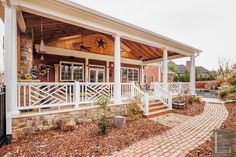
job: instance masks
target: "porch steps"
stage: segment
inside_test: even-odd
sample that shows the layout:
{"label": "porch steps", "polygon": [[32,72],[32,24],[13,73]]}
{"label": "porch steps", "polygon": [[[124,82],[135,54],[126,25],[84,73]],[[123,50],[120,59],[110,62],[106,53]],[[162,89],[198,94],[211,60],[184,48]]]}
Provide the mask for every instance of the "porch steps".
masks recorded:
{"label": "porch steps", "polygon": [[155,107],[149,108],[149,112],[151,112],[151,113],[156,111],[160,111],[168,108],[167,106],[163,105],[159,106],[157,106]]}
{"label": "porch steps", "polygon": [[168,107],[161,102],[159,101],[150,101],[149,104],[150,102],[149,107],[149,115],[145,116],[147,118],[151,118],[166,114],[171,112],[173,110],[168,109]]}
{"label": "porch steps", "polygon": [[152,118],[160,116],[165,114],[170,113],[173,111],[169,109],[164,109],[162,110],[161,110],[149,113],[150,114],[145,117],[148,118]]}

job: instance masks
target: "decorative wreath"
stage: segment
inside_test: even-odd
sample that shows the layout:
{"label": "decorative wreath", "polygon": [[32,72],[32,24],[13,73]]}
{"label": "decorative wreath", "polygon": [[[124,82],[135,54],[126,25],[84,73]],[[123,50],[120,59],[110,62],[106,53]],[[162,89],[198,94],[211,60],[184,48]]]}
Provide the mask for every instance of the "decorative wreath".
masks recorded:
{"label": "decorative wreath", "polygon": [[45,65],[44,64],[40,64],[38,68],[39,75],[44,76],[47,74],[46,68],[45,70],[44,68]]}

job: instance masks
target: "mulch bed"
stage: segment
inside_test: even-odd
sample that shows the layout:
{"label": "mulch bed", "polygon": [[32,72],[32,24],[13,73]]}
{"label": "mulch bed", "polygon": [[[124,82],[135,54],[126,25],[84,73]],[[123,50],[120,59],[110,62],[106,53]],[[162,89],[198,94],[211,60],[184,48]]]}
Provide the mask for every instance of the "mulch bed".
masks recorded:
{"label": "mulch bed", "polygon": [[77,129],[73,131],[59,133],[61,132],[59,130],[55,130],[49,131],[39,134],[31,135],[21,139],[9,145],[3,146],[0,150],[0,156],[3,156],[7,154],[7,156],[26,156],[24,157],[33,156],[38,156],[42,157],[47,156],[93,156],[108,155],[115,151],[120,150],[134,143],[143,139],[147,139],[160,134],[168,130],[170,128],[153,121],[141,118],[134,120],[127,120],[127,124],[125,128],[119,129],[111,127],[107,135],[98,135],[99,130],[96,122],[85,123],[79,124]]}
{"label": "mulch bed", "polygon": [[[228,117],[222,125],[220,129],[227,130],[232,130],[234,134],[233,140],[233,144],[234,156],[236,156],[236,120],[236,103],[231,103],[233,104],[225,104],[226,107],[229,113],[229,115]],[[189,153],[186,157],[213,157],[213,138],[211,138],[211,139],[207,141],[203,144]]]}
{"label": "mulch bed", "polygon": [[195,116],[201,114],[204,110],[204,104],[202,103],[193,102],[193,104],[186,105],[183,109],[177,109],[173,108],[173,113],[182,114],[180,115]]}

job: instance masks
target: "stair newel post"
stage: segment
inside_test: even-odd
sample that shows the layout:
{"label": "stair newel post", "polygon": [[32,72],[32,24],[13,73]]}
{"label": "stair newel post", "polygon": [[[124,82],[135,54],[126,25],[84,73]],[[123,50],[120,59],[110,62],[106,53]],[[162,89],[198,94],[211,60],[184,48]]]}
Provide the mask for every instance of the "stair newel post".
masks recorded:
{"label": "stair newel post", "polygon": [[148,93],[144,93],[143,99],[144,107],[144,115],[148,115],[149,113],[149,97]]}
{"label": "stair newel post", "polygon": [[179,93],[183,92],[182,91],[182,83],[180,82],[178,83],[179,89]]}
{"label": "stair newel post", "polygon": [[157,85],[158,87],[158,83],[155,82],[153,85],[154,87],[154,97],[157,98],[158,96],[158,92],[157,89],[158,91]]}
{"label": "stair newel post", "polygon": [[74,85],[74,94],[75,108],[79,108],[80,98],[80,86],[79,82],[76,81]]}
{"label": "stair newel post", "polygon": [[131,97],[133,98],[135,94],[134,93],[134,89],[135,83],[133,82],[131,82]]}
{"label": "stair newel post", "polygon": [[171,109],[172,109],[172,94],[170,92],[168,95],[168,108]]}

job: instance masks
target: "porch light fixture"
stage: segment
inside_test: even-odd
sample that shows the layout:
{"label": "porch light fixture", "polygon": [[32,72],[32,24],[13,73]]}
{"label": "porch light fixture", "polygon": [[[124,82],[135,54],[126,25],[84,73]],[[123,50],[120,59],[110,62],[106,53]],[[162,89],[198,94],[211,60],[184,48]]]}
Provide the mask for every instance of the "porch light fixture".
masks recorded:
{"label": "porch light fixture", "polygon": [[47,52],[46,51],[43,39],[43,25],[42,16],[41,19],[41,40],[39,50],[40,53],[42,53],[40,60],[44,60],[43,53]]}
{"label": "porch light fixture", "polygon": [[41,55],[40,59],[41,61],[45,60],[43,55]]}

